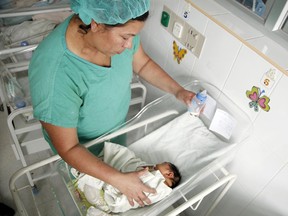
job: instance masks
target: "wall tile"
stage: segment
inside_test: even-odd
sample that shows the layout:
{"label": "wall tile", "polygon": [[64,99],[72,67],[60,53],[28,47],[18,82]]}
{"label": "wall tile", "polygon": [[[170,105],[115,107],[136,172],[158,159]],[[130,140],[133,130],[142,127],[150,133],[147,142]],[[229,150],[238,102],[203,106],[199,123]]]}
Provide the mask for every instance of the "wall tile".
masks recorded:
{"label": "wall tile", "polygon": [[232,66],[235,60],[242,45],[237,39],[221,29],[218,25],[209,20],[205,34],[205,41],[200,58],[196,60],[194,71],[194,76],[204,80],[208,81],[222,89],[223,86],[230,72]]}
{"label": "wall tile", "polygon": [[263,36],[263,37],[251,39],[246,41],[259,50],[264,54],[275,61],[278,64],[286,70],[288,70],[288,60],[287,62],[288,56],[288,51],[282,46],[277,43],[266,36]]}
{"label": "wall tile", "polygon": [[238,176],[237,181],[241,184],[244,189],[243,193],[249,193],[249,196],[254,197],[259,193],[274,176],[277,172],[279,168],[283,165],[283,160],[280,159],[267,148],[257,138],[254,133],[249,141],[241,145],[241,146],[237,152],[233,161],[229,167],[229,171],[237,175]]}
{"label": "wall tile", "polygon": [[173,39],[168,35],[164,35],[162,41],[160,42],[156,39],[152,37],[150,37],[148,45],[147,42],[145,43],[148,39],[147,37],[145,38],[146,37],[142,34],[141,36],[143,45],[144,49],[151,58],[163,68],[165,66],[166,62],[167,54],[169,51],[169,42]]}
{"label": "wall tile", "polygon": [[180,1],[184,1],[182,0],[164,0],[164,4],[170,8],[171,10],[172,8],[175,13],[178,9]]}
{"label": "wall tile", "polygon": [[152,38],[154,38],[160,41],[162,40],[163,35],[166,31],[161,25],[160,27],[161,13],[162,15],[163,3],[162,5],[158,3],[157,6],[159,8],[155,9],[151,9],[151,13],[149,15],[149,19],[146,21],[144,29],[141,31],[143,31],[147,32],[149,37]]}
{"label": "wall tile", "polygon": [[225,25],[229,30],[233,31],[236,35],[240,36],[244,40],[256,38],[263,36],[263,34],[242,20],[238,17],[232,14],[225,14],[221,15],[217,15],[213,17],[220,22],[220,23]]}
{"label": "wall tile", "polygon": [[[235,182],[230,189],[213,211],[211,215],[216,216],[235,216],[240,215],[243,210],[249,203],[252,198],[250,194],[242,187],[237,178]],[[226,207],[229,206],[229,208]]]}
{"label": "wall tile", "polygon": [[168,46],[169,42],[170,44],[171,38],[165,29],[161,26],[160,22],[162,10],[164,2],[163,0],[155,1],[156,0],[152,1],[151,0],[151,5],[149,19],[147,20],[143,29],[141,32],[141,38],[142,44],[144,49],[150,57],[162,67],[166,66],[165,65],[166,59],[166,52],[167,54],[169,48]]}
{"label": "wall tile", "polygon": [[173,56],[173,40],[175,40],[179,46],[179,47],[184,48],[176,39],[163,28],[160,22],[163,5],[164,4],[171,8],[176,8],[174,12],[176,13],[176,9],[177,9],[180,1],[152,1],[151,8],[151,12],[150,17],[143,30],[141,34],[141,39],[145,50],[154,61],[156,62],[174,78],[178,81],[181,81],[177,78],[185,76],[190,76],[195,60],[195,56],[188,52],[183,59],[179,65]]}
{"label": "wall tile", "polygon": [[195,4],[210,15],[225,14],[230,12],[226,10],[226,9],[214,1],[208,0],[193,0],[191,1]]}
{"label": "wall tile", "polygon": [[276,88],[273,91],[270,96],[270,100],[269,105],[270,105],[270,109],[269,113],[262,112],[259,116],[255,122],[255,133],[259,140],[268,148],[286,162],[288,162],[288,158],[287,157],[288,153],[287,136],[286,138],[287,131],[288,111],[287,113],[288,107],[288,98],[284,96],[287,91],[288,81],[288,77],[282,74],[282,77],[278,83]]}
{"label": "wall tile", "polygon": [[[179,10],[177,12],[178,16],[182,17],[185,21],[199,32],[203,34],[204,34],[205,31],[207,27],[208,20],[209,20],[206,16],[201,13],[185,1],[181,1],[179,6]],[[184,14],[186,12],[188,12],[187,16],[185,19]],[[190,5],[190,7],[188,6]]]}
{"label": "wall tile", "polygon": [[[191,72],[193,68],[195,62],[195,58],[196,58],[188,49],[187,52],[183,59],[181,60],[179,64],[178,63],[176,59],[174,58],[173,49],[173,41],[175,41],[180,49],[186,49],[183,45],[178,42],[172,35],[172,39],[169,45],[169,50],[168,48],[166,63],[164,69],[174,78],[178,81],[180,81],[176,79],[183,76],[187,77],[191,77]],[[187,78],[186,81],[188,81]]]}
{"label": "wall tile", "polygon": [[[230,75],[226,82],[225,86],[224,91],[229,97],[234,99],[235,103],[237,103],[249,116],[253,121],[259,113],[263,112],[266,114],[270,114],[263,111],[259,108],[259,112],[255,112],[254,109],[249,107],[249,102],[251,101],[246,95],[246,91],[251,90],[252,86],[256,86],[264,90],[264,86],[260,82],[265,73],[270,69],[274,69],[272,65],[266,61],[256,53],[244,45],[241,49],[233,67]],[[269,96],[273,88],[269,89],[265,89],[265,95]],[[276,84],[280,77],[278,76],[275,82]]]}
{"label": "wall tile", "polygon": [[250,215],[257,216],[269,215],[278,216],[282,216],[287,215],[288,210],[287,201],[288,187],[287,189],[288,170],[288,166],[286,163],[286,166],[282,169],[279,172],[271,182],[267,186],[256,198],[251,205],[249,205],[241,215],[242,216]]}

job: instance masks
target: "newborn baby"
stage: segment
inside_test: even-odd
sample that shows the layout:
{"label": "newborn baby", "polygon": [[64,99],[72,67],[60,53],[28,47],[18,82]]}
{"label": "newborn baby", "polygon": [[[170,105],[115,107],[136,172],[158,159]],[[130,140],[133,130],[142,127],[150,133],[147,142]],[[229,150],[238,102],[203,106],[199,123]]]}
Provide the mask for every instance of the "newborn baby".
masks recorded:
{"label": "newborn baby", "polygon": [[[104,157],[104,161],[122,172],[128,172],[148,168],[148,172],[140,178],[142,182],[151,187],[156,189],[157,193],[155,194],[145,194],[151,201],[151,203],[155,203],[169,195],[173,188],[177,186],[182,178],[176,166],[169,162],[165,162],[151,166],[147,164],[139,158],[137,158],[133,152],[126,147],[111,143],[105,142],[103,153]],[[133,207],[130,205],[126,196],[121,193],[118,189],[98,179],[86,174],[80,174],[77,180],[77,187],[85,196],[86,200],[92,205],[88,210],[86,214],[90,216],[103,215],[99,209],[107,213],[112,212],[116,213],[119,212],[124,212],[130,209],[139,207],[139,204],[135,202]]]}

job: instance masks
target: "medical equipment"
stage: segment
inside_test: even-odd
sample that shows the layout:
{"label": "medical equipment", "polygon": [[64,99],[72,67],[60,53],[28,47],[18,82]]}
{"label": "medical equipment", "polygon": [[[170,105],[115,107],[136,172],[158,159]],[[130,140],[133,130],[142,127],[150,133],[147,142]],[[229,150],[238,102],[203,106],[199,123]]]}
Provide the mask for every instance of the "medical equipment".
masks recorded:
{"label": "medical equipment", "polygon": [[[156,204],[142,208],[128,211],[120,215],[176,215],[188,208],[197,209],[203,199],[214,191],[219,191],[218,195],[205,214],[209,215],[236,179],[236,175],[231,174],[224,168],[233,158],[235,151],[248,139],[252,129],[251,121],[243,111],[223,92],[209,83],[195,80],[184,87],[195,92],[206,89],[209,96],[216,100],[216,106],[212,116],[202,113],[198,119],[189,115],[186,106],[171,95],[166,95],[146,105],[136,116],[119,127],[100,137],[86,144],[87,147],[100,143],[125,134],[127,146],[149,163],[155,163],[159,160],[168,159],[182,170],[183,180],[181,184],[172,191],[171,195]],[[83,198],[79,197],[71,183],[68,165],[57,155],[21,169],[14,174],[10,181],[10,188],[20,215],[40,215],[44,212],[53,215],[85,215],[85,207],[82,202]],[[215,116],[215,114],[220,110],[228,114],[237,122],[230,137],[224,137],[209,130]],[[48,174],[35,182],[39,190],[37,194],[33,194],[29,184],[18,186],[26,172],[35,172],[39,170]],[[201,183],[212,177],[216,180],[203,189]],[[49,168],[52,163],[53,169]]]}

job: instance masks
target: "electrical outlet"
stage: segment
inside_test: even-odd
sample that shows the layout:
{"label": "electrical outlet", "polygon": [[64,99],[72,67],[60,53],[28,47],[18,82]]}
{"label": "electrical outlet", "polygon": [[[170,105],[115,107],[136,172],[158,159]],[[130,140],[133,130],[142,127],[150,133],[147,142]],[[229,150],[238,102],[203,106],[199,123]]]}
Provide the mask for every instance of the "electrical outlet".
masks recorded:
{"label": "electrical outlet", "polygon": [[185,47],[192,52],[195,56],[199,58],[199,57],[201,53],[202,48],[204,44],[205,39],[203,35],[201,34],[196,30],[190,26],[189,25],[190,29],[189,27],[186,40],[184,43]]}
{"label": "electrical outlet", "polygon": [[179,39],[182,38],[183,28],[184,28],[182,24],[178,22],[175,22],[173,28],[172,32],[175,37]]}
{"label": "electrical outlet", "polygon": [[163,24],[163,17],[161,20],[162,25],[164,26],[167,31],[171,34],[184,46],[197,57],[199,58],[201,53],[201,51],[205,41],[205,37],[195,29],[192,27],[165,5],[164,6],[162,14],[165,14],[165,16],[169,16],[169,22],[164,25]]}

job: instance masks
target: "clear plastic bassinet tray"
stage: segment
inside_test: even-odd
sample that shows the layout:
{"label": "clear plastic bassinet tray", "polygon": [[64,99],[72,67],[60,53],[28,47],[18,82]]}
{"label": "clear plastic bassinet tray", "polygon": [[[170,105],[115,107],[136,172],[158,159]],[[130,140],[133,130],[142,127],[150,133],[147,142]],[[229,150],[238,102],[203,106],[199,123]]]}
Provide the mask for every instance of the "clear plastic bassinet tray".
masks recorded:
{"label": "clear plastic bassinet tray", "polygon": [[[193,190],[199,186],[206,177],[222,168],[230,162],[237,147],[249,137],[252,127],[251,121],[243,111],[216,87],[208,83],[195,80],[184,87],[196,93],[206,88],[209,97],[216,101],[215,107],[210,109],[208,113],[203,112],[199,118],[190,116],[185,105],[177,100],[173,95],[166,95],[154,101],[147,105],[132,119],[128,121],[123,125],[97,139],[86,144],[87,147],[110,140],[125,133],[127,147],[134,151],[139,157],[148,163],[154,164],[163,161],[169,161],[173,163],[179,168],[183,178],[179,186],[173,189],[172,193],[161,201],[150,206],[127,211],[118,215],[164,215],[168,212],[166,210],[172,207],[176,209],[184,195],[193,196]],[[53,163],[53,167],[51,174],[35,183],[38,188],[38,193],[31,196],[35,204],[32,210],[33,214],[29,213],[26,215],[38,215],[34,212],[48,212],[52,210],[51,205],[53,205],[53,213],[47,215],[85,215],[89,204],[76,188],[74,182],[69,171],[70,169],[63,160],[55,161],[60,157],[55,156],[42,164]],[[219,110],[229,116],[233,121],[231,132],[228,137],[225,133],[220,135],[208,129],[214,122],[215,113],[219,112]],[[24,193],[11,184],[12,192],[16,198],[16,205],[23,211],[28,211],[23,200],[19,200],[17,196]],[[53,197],[45,204],[43,197],[47,196],[48,191],[42,189],[43,184],[45,188],[49,188],[49,197]],[[37,165],[31,168],[43,169],[42,165]],[[189,124],[196,126],[189,128]]]}

